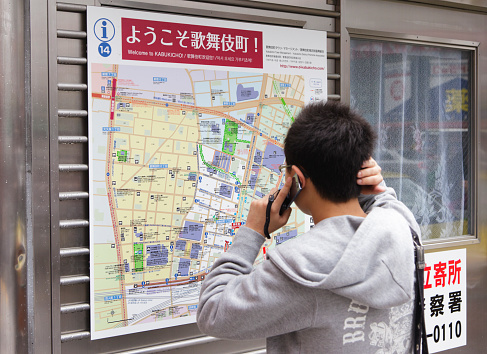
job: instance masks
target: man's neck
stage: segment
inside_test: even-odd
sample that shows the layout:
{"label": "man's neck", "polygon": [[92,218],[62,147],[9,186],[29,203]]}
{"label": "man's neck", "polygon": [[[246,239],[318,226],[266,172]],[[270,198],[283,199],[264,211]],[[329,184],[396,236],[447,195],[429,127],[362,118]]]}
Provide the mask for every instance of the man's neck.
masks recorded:
{"label": "man's neck", "polygon": [[314,223],[316,224],[325,219],[338,216],[348,215],[362,217],[368,216],[363,211],[359,203],[357,198],[348,201],[343,203],[336,203],[320,198],[319,197],[311,207],[310,205],[310,211],[313,218]]}
{"label": "man's neck", "polygon": [[297,206],[305,213],[311,215],[315,224],[316,224],[325,219],[338,216],[350,215],[351,216],[366,217],[367,215],[363,211],[358,201],[358,198],[354,198],[342,203],[336,203],[322,197],[318,192],[310,179],[306,179],[306,182],[301,192],[296,201]]}

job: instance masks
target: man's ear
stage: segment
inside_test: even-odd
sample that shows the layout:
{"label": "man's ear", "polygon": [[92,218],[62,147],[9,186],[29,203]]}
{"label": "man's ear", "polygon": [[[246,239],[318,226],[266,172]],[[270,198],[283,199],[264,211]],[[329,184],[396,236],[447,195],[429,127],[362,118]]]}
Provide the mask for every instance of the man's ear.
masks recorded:
{"label": "man's ear", "polygon": [[292,168],[293,172],[297,174],[298,177],[301,184],[301,188],[304,188],[306,184],[306,177],[305,179],[304,175],[300,169],[300,168],[295,165],[293,165]]}

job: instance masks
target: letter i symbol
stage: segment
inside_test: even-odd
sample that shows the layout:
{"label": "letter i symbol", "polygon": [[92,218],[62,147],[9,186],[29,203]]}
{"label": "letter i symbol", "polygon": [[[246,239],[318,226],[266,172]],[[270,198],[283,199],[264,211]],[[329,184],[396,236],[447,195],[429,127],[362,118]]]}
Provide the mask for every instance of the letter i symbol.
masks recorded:
{"label": "letter i symbol", "polygon": [[104,21],[102,23],[102,29],[103,33],[102,38],[104,39],[108,39],[107,34],[107,26],[106,28],[107,23],[108,22]]}

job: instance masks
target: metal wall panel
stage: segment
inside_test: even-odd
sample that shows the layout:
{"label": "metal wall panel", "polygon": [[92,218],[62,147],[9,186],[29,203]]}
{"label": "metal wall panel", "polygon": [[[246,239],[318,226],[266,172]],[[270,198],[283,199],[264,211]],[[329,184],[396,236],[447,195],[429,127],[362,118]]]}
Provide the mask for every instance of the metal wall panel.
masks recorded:
{"label": "metal wall panel", "polygon": [[31,246],[32,257],[27,260],[30,264],[31,274],[29,278],[32,282],[29,287],[29,316],[31,323],[29,346],[29,353],[37,351],[46,353],[51,351],[51,328],[45,324],[51,322],[52,309],[51,302],[51,267],[52,263],[50,239],[51,235],[50,213],[51,209],[49,147],[50,149],[49,102],[48,88],[49,78],[48,63],[49,55],[47,42],[48,34],[48,13],[47,0],[32,0],[24,2],[30,5],[29,11],[24,14],[29,23],[29,33],[28,40],[30,49],[26,54],[29,63],[28,74],[30,84],[28,92],[29,96],[27,106],[29,110],[28,119],[31,127],[26,131],[31,137],[29,145],[31,160],[29,187],[29,198],[31,205],[27,212],[31,220],[28,237],[32,239]]}
{"label": "metal wall panel", "polygon": [[25,92],[25,58],[24,54],[26,50],[24,41],[25,31],[24,15],[25,8],[23,2],[0,1],[0,50],[2,61],[0,68],[0,159],[2,163],[0,170],[0,193],[2,200],[0,215],[1,244],[0,249],[0,334],[2,349],[12,353],[26,351],[28,338],[27,311],[27,266],[26,257],[30,256],[27,243],[27,228],[28,222],[26,213],[27,205],[26,156],[28,149],[26,145],[27,139],[26,131],[27,125],[25,105],[26,101]]}
{"label": "metal wall panel", "polygon": [[77,0],[61,3],[49,0],[49,72],[51,155],[51,202],[52,292],[52,352],[57,353],[96,353],[107,352],[152,353],[170,350],[175,353],[186,353],[191,350],[204,353],[220,353],[263,352],[266,340],[248,341],[226,341],[202,335],[195,324],[181,326],[106,339],[91,341],[89,330],[89,275],[88,194],[87,113],[86,20],[86,5],[98,5],[172,13],[177,14],[235,20],[283,26],[330,31],[328,41],[328,90],[330,99],[340,99],[338,92],[340,77],[335,71],[339,66],[340,55],[334,51],[339,40],[339,33],[335,31],[339,14],[333,5],[309,0],[300,6],[287,2],[270,1],[262,2],[234,0],[216,1],[149,0],[145,1],[105,0]]}
{"label": "metal wall panel", "polygon": [[[482,353],[487,347],[487,339],[484,328],[487,321],[487,210],[485,206],[487,198],[487,136],[485,128],[487,123],[487,102],[482,99],[487,93],[487,52],[483,44],[487,42],[487,19],[484,13],[461,11],[446,7],[413,3],[408,1],[372,0],[341,0],[341,23],[342,83],[341,94],[345,103],[350,101],[350,35],[348,28],[369,31],[378,31],[392,38],[397,34],[411,38],[427,36],[448,41],[468,41],[481,43],[478,50],[478,67],[476,107],[477,119],[476,125],[479,129],[472,144],[477,144],[479,157],[475,162],[477,170],[478,183],[476,196],[477,202],[477,218],[479,243],[462,247],[467,248],[467,346],[446,351],[453,353]],[[454,244],[444,243],[438,252],[453,248]]]}
{"label": "metal wall panel", "polygon": [[411,2],[431,4],[459,9],[464,9],[468,10],[477,11],[487,12],[487,4],[485,0],[402,0]]}

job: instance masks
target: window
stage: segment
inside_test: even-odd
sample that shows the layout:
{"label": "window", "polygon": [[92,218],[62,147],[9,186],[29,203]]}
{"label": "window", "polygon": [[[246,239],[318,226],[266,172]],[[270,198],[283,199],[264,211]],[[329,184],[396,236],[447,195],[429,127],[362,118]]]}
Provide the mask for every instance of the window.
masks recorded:
{"label": "window", "polygon": [[382,168],[386,183],[395,189],[399,199],[407,205],[415,216],[422,229],[423,240],[445,238],[472,234],[472,130],[472,69],[473,51],[467,48],[451,48],[357,38],[351,40],[351,105],[373,125],[378,136],[378,143],[374,156]]}

